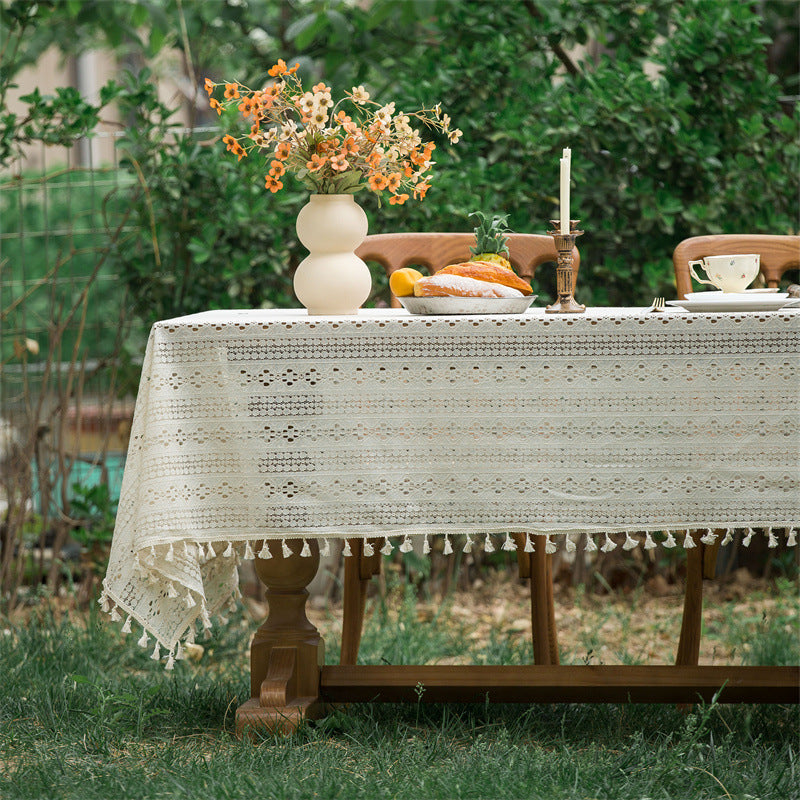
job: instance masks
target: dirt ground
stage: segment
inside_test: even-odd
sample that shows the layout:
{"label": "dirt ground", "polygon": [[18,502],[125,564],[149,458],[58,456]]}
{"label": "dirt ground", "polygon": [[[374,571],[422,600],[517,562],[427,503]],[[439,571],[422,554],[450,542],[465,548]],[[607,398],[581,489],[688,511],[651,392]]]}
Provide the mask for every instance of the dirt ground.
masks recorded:
{"label": "dirt ground", "polygon": [[[683,599],[682,584],[668,584],[657,576],[636,591],[602,595],[588,595],[569,587],[556,585],[555,614],[562,659],[566,662],[604,664],[627,663],[674,663],[680,629]],[[796,586],[793,596],[780,595],[772,583],[753,577],[746,569],[740,569],[724,580],[704,582],[703,634],[700,664],[741,663],[742,654],[735,651],[749,648],[749,642],[740,640],[745,625],[756,631],[766,620],[786,614],[787,609],[793,609],[793,635],[800,636]],[[492,632],[531,637],[531,625],[529,592],[523,583],[499,572],[485,581],[476,581],[469,592],[457,591],[444,598],[420,599],[417,604],[417,620],[430,622],[439,614],[437,625],[455,625],[478,647],[489,640]],[[320,601],[309,603],[308,616],[323,634],[338,633],[341,627],[341,606]],[[254,602],[252,609],[256,614],[267,609]],[[373,624],[369,604],[365,626]]]}

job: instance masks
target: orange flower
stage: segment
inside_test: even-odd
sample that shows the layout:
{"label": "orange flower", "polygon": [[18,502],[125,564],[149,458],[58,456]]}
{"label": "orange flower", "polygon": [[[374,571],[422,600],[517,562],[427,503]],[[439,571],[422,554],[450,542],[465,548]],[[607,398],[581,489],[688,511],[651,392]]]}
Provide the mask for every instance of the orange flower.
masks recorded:
{"label": "orange flower", "polygon": [[409,199],[409,195],[404,193],[399,195],[394,195],[389,199],[390,204],[395,205],[401,205],[405,203],[405,201]]}
{"label": "orange flower", "polygon": [[366,160],[368,165],[373,169],[377,169],[380,165],[381,159],[381,154],[376,151],[372,151],[369,155]]}
{"label": "orange flower", "polygon": [[400,187],[402,179],[400,174],[395,172],[390,174],[388,177],[386,188],[390,190],[388,191],[395,192]]}
{"label": "orange flower", "polygon": [[273,77],[287,73],[287,68],[286,64],[283,59],[278,59],[277,63],[272,67],[268,70],[268,74]]}
{"label": "orange flower", "polygon": [[351,122],[351,117],[346,114],[342,109],[334,117],[335,121],[341,125]]}
{"label": "orange flower", "polygon": [[387,184],[387,177],[380,173],[376,173],[370,177],[368,183],[371,190],[376,191],[381,191],[386,188]]}
{"label": "orange flower", "polygon": [[312,172],[316,172],[320,170],[324,165],[327,161],[327,158],[320,156],[316,154],[313,154],[310,160],[306,163],[306,167]]}
{"label": "orange flower", "polygon": [[270,166],[269,175],[270,175],[276,178],[281,177],[286,171],[284,164],[280,161],[276,160],[272,160]]}
{"label": "orange flower", "polygon": [[419,183],[414,189],[414,198],[424,199],[426,194],[430,187],[430,184],[426,183]]}
{"label": "orange flower", "polygon": [[269,175],[267,175],[265,179],[265,188],[269,189],[270,192],[275,193],[283,188],[283,183],[275,178]]}
{"label": "orange flower", "polygon": [[217,111],[218,115],[221,115],[222,111],[221,103],[214,98],[210,98],[209,103],[211,108]]}
{"label": "orange flower", "polygon": [[226,83],[224,95],[225,99],[238,99],[240,96],[238,89],[238,84],[234,83]]}
{"label": "orange flower", "polygon": [[342,144],[341,151],[340,151],[343,156],[354,155],[359,152],[359,146],[356,142],[354,138],[350,135]]}
{"label": "orange flower", "polygon": [[349,166],[348,162],[344,156],[340,154],[334,154],[330,159],[330,165],[333,170],[337,171],[342,172],[347,170]]}
{"label": "orange flower", "polygon": [[407,162],[403,162],[402,166],[403,168],[403,172],[406,177],[412,177],[413,173],[413,169],[411,165]]}
{"label": "orange flower", "polygon": [[275,157],[280,160],[285,160],[289,155],[291,151],[291,146],[289,142],[279,142],[275,150]]}
{"label": "orange flower", "polygon": [[253,137],[259,132],[260,128],[260,120],[256,117],[255,121],[252,125],[250,131],[250,136]]}
{"label": "orange flower", "polygon": [[323,92],[331,92],[331,88],[325,85],[327,84],[321,82],[312,87],[312,93]]}
{"label": "orange flower", "polygon": [[215,85],[210,79],[206,77],[205,80],[204,87],[210,97],[213,92]]}

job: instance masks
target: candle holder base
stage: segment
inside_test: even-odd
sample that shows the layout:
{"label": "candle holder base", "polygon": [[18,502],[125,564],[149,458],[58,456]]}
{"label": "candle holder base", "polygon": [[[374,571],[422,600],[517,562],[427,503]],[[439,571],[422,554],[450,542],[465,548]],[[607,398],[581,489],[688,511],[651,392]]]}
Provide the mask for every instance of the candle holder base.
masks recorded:
{"label": "candle holder base", "polygon": [[583,231],[577,230],[578,220],[570,220],[570,234],[561,234],[558,220],[550,220],[553,228],[549,233],[553,236],[557,252],[557,290],[558,298],[555,303],[546,307],[545,312],[567,314],[584,312],[586,307],[575,300],[573,295],[575,281],[573,269],[573,250],[577,236],[582,235]]}

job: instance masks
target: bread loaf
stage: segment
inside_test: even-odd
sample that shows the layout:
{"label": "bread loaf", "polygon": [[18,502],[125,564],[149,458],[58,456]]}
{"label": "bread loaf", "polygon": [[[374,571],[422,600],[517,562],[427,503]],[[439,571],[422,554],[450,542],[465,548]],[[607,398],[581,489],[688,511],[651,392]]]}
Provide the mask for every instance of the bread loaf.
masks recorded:
{"label": "bread loaf", "polygon": [[429,277],[423,277],[414,284],[414,295],[418,297],[435,296],[445,296],[499,298],[521,297],[522,293],[516,289],[497,283],[490,282],[453,274],[443,274],[442,270]]}
{"label": "bread loaf", "polygon": [[496,263],[479,260],[449,265],[438,271],[435,275],[456,275],[493,283],[498,283],[516,289],[524,295],[532,294],[531,286],[510,269]]}

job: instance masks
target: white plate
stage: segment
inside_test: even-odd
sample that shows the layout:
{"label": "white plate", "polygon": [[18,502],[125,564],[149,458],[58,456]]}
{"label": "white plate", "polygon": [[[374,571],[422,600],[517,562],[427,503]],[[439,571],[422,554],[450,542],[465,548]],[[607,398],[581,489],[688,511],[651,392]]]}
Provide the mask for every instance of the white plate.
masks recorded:
{"label": "white plate", "polygon": [[790,298],[785,293],[777,294],[770,294],[764,293],[747,295],[741,294],[725,293],[726,297],[718,297],[706,299],[701,296],[689,299],[667,301],[667,305],[680,307],[687,311],[704,312],[772,311],[787,307],[800,305],[800,298]]}
{"label": "white plate", "polygon": [[418,297],[412,296],[398,297],[399,301],[408,312],[415,315],[448,315],[471,314],[515,314],[524,313],[538,295],[530,295],[522,297],[500,298],[462,297],[449,296],[445,297]]}
{"label": "white plate", "polygon": [[[685,295],[686,299],[695,300],[699,299],[712,301],[720,299],[741,298],[750,298],[754,296],[767,294],[774,295],[778,294],[778,288],[761,288],[757,289],[748,289],[741,293],[733,293],[718,291],[708,291],[689,293]],[[787,293],[780,293],[780,296],[787,297]]]}

